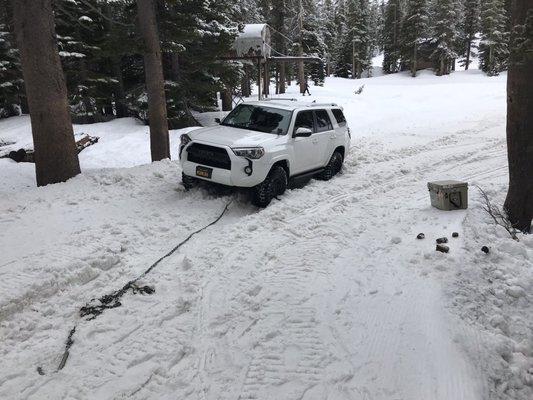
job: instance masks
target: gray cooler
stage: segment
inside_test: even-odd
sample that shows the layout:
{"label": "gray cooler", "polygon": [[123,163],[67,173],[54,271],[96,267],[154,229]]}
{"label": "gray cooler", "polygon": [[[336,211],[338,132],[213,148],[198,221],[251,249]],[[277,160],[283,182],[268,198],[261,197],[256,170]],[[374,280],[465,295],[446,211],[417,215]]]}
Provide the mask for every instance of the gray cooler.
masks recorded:
{"label": "gray cooler", "polygon": [[447,211],[461,209],[468,209],[468,183],[459,181],[449,180],[444,180],[442,181],[428,182],[428,188],[430,193],[431,205],[439,209]]}

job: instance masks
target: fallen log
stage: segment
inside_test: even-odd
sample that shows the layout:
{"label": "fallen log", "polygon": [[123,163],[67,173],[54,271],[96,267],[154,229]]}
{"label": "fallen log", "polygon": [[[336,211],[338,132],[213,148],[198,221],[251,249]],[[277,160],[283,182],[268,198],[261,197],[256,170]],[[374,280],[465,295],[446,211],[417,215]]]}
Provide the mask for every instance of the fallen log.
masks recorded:
{"label": "fallen log", "polygon": [[[33,149],[24,149],[22,148],[15,151],[15,150],[0,156],[0,158],[9,158],[13,160],[18,163],[22,162],[26,162],[33,163],[35,162]],[[99,141],[99,137],[86,135],[80,139],[76,142],[77,152],[78,154],[83,150]]]}

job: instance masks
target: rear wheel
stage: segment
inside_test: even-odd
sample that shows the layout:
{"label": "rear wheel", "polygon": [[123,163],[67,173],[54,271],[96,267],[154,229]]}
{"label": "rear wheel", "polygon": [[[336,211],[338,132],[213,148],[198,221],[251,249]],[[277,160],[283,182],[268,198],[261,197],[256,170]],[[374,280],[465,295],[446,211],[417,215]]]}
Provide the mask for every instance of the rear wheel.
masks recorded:
{"label": "rear wheel", "polygon": [[182,183],[185,189],[188,190],[192,189],[195,186],[197,179],[190,176],[186,175],[182,173]]}
{"label": "rear wheel", "polygon": [[284,193],[286,191],[288,180],[287,174],[284,168],[280,166],[274,166],[265,180],[260,184],[253,188],[252,203],[257,206],[263,208],[268,206],[273,198]]}
{"label": "rear wheel", "polygon": [[338,173],[342,169],[343,161],[343,156],[339,151],[335,151],[331,157],[328,163],[322,172],[318,176],[319,179],[325,180],[329,180]]}

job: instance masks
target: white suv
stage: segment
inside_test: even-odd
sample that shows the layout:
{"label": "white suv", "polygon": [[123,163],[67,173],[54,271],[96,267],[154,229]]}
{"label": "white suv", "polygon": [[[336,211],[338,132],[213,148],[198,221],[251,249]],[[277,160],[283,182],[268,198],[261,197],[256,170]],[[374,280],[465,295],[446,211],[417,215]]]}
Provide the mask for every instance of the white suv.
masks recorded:
{"label": "white suv", "polygon": [[350,146],[350,132],[341,108],[334,104],[301,103],[294,101],[273,100],[240,103],[219,125],[200,129],[181,135],[180,157],[183,174],[183,183],[186,189],[190,189],[198,179],[231,186],[252,188],[253,204],[265,208],[275,196],[283,194],[287,186],[289,179],[305,175],[314,175],[325,180],[329,180],[340,171]]}

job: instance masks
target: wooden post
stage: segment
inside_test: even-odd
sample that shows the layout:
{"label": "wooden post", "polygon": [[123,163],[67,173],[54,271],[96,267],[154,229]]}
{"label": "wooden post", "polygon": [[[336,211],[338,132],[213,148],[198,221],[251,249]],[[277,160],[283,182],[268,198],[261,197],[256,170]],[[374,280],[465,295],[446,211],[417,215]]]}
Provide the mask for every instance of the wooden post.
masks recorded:
{"label": "wooden post", "polygon": [[268,97],[269,93],[270,78],[270,74],[269,65],[268,61],[265,61],[264,66],[264,86],[263,90],[265,97]]}
{"label": "wooden post", "polygon": [[261,86],[262,75],[261,70],[261,59],[258,59],[258,73],[257,77],[258,95],[258,100],[260,100],[262,99]]}
{"label": "wooden post", "polygon": [[279,65],[279,92],[280,94],[284,94],[286,92],[285,83],[286,78],[285,69],[285,62],[281,62]]}

